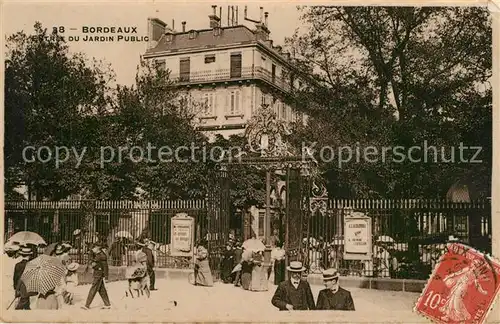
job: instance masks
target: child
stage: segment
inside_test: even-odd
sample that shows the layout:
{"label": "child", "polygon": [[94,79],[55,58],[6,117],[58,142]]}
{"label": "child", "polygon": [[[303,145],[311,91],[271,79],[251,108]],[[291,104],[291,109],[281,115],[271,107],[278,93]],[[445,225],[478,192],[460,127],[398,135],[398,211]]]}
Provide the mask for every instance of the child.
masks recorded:
{"label": "child", "polygon": [[63,304],[73,305],[74,295],[76,288],[78,285],[78,277],[77,270],[79,267],[78,263],[73,262],[66,266],[67,271],[66,275],[62,279],[61,287],[58,293],[59,304],[62,305]]}
{"label": "child", "polygon": [[64,302],[70,305],[73,305],[74,294],[79,282],[78,278],[77,269],[79,268],[79,264],[75,262],[68,264],[67,269],[68,271],[65,277],[66,286],[65,287],[65,291],[63,292]]}
{"label": "child", "polygon": [[139,297],[146,292],[147,297],[150,298],[149,283],[149,277],[147,271],[147,265],[146,267],[147,259],[145,252],[139,252],[137,255],[136,263],[134,266],[127,268],[127,277],[129,284],[129,288],[126,294],[127,297],[130,292],[130,297],[134,298],[133,290],[137,292],[137,297]]}

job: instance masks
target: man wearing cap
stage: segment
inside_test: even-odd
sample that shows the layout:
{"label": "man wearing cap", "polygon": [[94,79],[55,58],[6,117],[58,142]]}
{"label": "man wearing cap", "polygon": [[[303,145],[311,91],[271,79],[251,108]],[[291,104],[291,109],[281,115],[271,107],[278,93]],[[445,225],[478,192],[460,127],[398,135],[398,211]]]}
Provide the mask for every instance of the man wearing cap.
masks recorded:
{"label": "man wearing cap", "polygon": [[15,308],[17,310],[30,310],[30,296],[27,291],[26,287],[21,279],[21,277],[25,269],[27,262],[31,260],[33,253],[32,247],[27,246],[21,246],[18,252],[21,257],[22,257],[21,261],[16,264],[14,270],[13,282],[14,288],[16,292],[16,297],[19,297],[19,301]]}
{"label": "man wearing cap", "polygon": [[336,269],[328,269],[323,272],[323,278],[326,289],[324,289],[319,292],[316,309],[321,310],[337,310],[354,311],[355,309],[353,300],[350,292],[340,287],[339,286],[339,275]]}
{"label": "man wearing cap", "polygon": [[280,283],[271,301],[273,305],[281,311],[288,310],[314,310],[315,308],[314,300],[309,282],[302,280],[302,274],[305,269],[300,261],[292,261],[287,268],[290,274],[290,280],[285,281]]}
{"label": "man wearing cap", "polygon": [[85,304],[82,309],[88,310],[97,292],[99,292],[99,294],[103,300],[105,307],[104,305],[103,309],[109,309],[111,308],[109,299],[105,285],[105,280],[108,281],[108,271],[107,256],[102,250],[100,245],[94,244],[92,248],[93,256],[92,260],[91,265],[93,269],[93,281]]}

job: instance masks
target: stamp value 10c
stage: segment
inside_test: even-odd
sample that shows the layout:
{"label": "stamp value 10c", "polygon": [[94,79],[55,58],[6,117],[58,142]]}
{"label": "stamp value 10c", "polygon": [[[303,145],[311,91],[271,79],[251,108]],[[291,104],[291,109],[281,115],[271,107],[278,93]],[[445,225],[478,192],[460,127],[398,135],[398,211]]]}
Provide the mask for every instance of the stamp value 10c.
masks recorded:
{"label": "stamp value 10c", "polygon": [[476,250],[461,243],[450,243],[433,272],[415,306],[414,311],[438,323],[484,323],[496,297],[500,289],[500,263]]}

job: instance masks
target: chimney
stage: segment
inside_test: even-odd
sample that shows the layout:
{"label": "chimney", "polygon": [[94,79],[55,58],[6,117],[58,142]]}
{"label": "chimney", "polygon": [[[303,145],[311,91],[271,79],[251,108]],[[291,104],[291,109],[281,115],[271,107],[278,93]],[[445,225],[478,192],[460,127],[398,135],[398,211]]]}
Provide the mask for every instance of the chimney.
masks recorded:
{"label": "chimney", "polygon": [[235,20],[234,15],[234,6],[231,6],[231,26],[234,26],[234,18]]}
{"label": "chimney", "polygon": [[238,25],[238,6],[236,6],[236,12],[235,17],[236,15],[235,20],[235,24]]}
{"label": "chimney", "polygon": [[185,32],[186,30],[186,21],[182,21],[182,32]]}
{"label": "chimney", "polygon": [[222,17],[222,6],[220,6],[219,9],[219,15],[220,23],[220,27],[222,27],[222,19],[221,21]]}
{"label": "chimney", "polygon": [[210,28],[212,28],[219,27],[220,23],[220,17],[217,16],[216,13],[217,6],[212,4],[213,14],[209,16]]}
{"label": "chimney", "polygon": [[156,46],[157,45],[159,40],[165,33],[167,29],[167,24],[159,19],[157,18],[148,18],[148,31],[149,39],[148,48],[152,48]]}
{"label": "chimney", "polygon": [[264,24],[267,28],[268,24],[268,17],[269,13],[267,12],[265,12],[264,14],[265,20],[264,19]]}
{"label": "chimney", "polygon": [[228,6],[227,21],[228,26],[231,26],[230,21],[230,6]]}
{"label": "chimney", "polygon": [[258,21],[262,22],[263,20],[263,7],[260,7],[260,20]]}

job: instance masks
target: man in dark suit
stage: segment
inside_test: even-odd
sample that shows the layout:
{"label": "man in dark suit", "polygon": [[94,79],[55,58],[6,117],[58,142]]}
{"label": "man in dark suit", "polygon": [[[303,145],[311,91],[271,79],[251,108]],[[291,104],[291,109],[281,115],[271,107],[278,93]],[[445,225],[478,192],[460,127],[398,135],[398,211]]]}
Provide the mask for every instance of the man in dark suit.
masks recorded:
{"label": "man in dark suit", "polygon": [[88,310],[97,292],[99,292],[99,294],[103,300],[105,307],[104,305],[103,309],[110,309],[111,307],[105,284],[108,279],[108,271],[107,257],[98,244],[96,244],[92,247],[93,257],[91,264],[93,271],[93,281],[84,307],[82,305],[82,309]]}
{"label": "man in dark suit", "polygon": [[22,246],[18,253],[23,259],[15,265],[13,279],[13,284],[15,291],[15,296],[20,298],[15,308],[17,310],[30,310],[30,294],[26,291],[26,287],[21,279],[21,277],[24,272],[27,262],[30,261],[33,255],[33,249],[28,246]]}
{"label": "man in dark suit", "polygon": [[350,292],[340,287],[339,286],[339,276],[338,272],[334,269],[328,269],[323,272],[323,278],[326,289],[324,289],[319,292],[316,309],[321,310],[337,310],[354,311],[355,309],[353,300]]}
{"label": "man in dark suit", "polygon": [[157,290],[155,287],[155,274],[154,270],[155,262],[153,254],[149,244],[151,242],[147,239],[146,239],[140,244],[142,247],[142,253],[143,251],[146,255],[147,259],[146,265],[147,263],[147,271],[150,278],[150,290]]}
{"label": "man in dark suit", "polygon": [[280,283],[271,301],[273,305],[281,311],[288,310],[314,310],[315,308],[314,300],[309,282],[302,280],[302,274],[305,269],[302,265],[302,262],[294,261],[286,268],[290,273],[290,280],[284,281]]}

